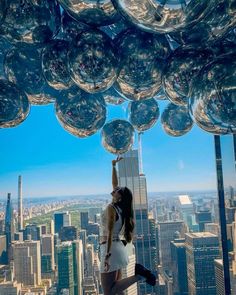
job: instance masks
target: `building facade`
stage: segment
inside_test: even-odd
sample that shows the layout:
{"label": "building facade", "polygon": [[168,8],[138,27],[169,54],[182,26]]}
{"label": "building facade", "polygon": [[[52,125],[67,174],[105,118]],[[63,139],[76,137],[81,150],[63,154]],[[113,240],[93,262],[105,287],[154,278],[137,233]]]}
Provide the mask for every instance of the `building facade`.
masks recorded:
{"label": "building facade", "polygon": [[13,249],[14,271],[14,276],[17,282],[22,284],[25,286],[37,286],[41,284],[41,260],[40,241],[26,241],[22,242],[13,242]]}
{"label": "building facade", "polygon": [[59,234],[62,227],[65,226],[71,226],[71,216],[69,212],[55,212],[54,215],[54,229],[55,233],[57,233]]}
{"label": "building facade", "polygon": [[188,233],[185,235],[186,239],[186,251],[187,265],[188,283],[189,295],[205,295],[203,294],[212,295],[216,295],[215,263],[214,260],[219,258],[219,240],[217,236],[211,233],[207,232],[200,232],[198,233]]}
{"label": "building facade", "polygon": [[63,242],[57,247],[57,251],[58,271],[58,292],[60,292],[64,289],[68,289],[69,291],[69,295],[75,295],[74,292],[74,278],[73,257],[73,253],[72,242]]}

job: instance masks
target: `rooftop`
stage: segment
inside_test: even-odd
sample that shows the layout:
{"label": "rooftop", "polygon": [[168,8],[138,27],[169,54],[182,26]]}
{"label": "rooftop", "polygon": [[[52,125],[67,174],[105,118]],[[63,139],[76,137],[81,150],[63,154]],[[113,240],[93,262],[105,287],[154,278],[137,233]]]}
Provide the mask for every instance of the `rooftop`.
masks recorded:
{"label": "rooftop", "polygon": [[192,202],[189,196],[190,195],[179,195],[179,201],[181,205],[192,205]]}
{"label": "rooftop", "polygon": [[217,237],[216,235],[209,232],[195,232],[193,233],[189,233],[185,234],[193,238],[202,238]]}

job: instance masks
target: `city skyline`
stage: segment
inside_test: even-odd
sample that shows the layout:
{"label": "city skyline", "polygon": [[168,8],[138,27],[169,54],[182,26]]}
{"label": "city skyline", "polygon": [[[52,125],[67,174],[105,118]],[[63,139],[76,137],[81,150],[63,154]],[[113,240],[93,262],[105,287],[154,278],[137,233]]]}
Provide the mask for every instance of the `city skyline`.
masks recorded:
{"label": "city skyline", "polygon": [[[88,194],[98,194],[109,193],[111,186],[111,161],[115,156],[105,151],[101,144],[100,132],[86,139],[79,139],[67,133],[57,122],[52,104],[42,108],[32,107],[30,116],[26,121],[16,128],[1,130],[0,137],[1,145],[0,162],[0,197],[5,196],[10,191],[14,198],[17,194],[17,175],[22,175],[24,182],[23,192],[25,196],[31,197]],[[177,138],[167,136],[162,129],[159,119],[157,124],[142,136],[143,160],[144,172],[147,178],[147,192],[166,191],[216,190],[216,183],[214,152],[212,136],[195,127],[187,135]],[[109,106],[108,111],[108,120],[119,117],[125,119],[127,115],[124,106]],[[164,108],[166,102],[160,102],[160,110]],[[138,146],[136,142],[134,148]]]}

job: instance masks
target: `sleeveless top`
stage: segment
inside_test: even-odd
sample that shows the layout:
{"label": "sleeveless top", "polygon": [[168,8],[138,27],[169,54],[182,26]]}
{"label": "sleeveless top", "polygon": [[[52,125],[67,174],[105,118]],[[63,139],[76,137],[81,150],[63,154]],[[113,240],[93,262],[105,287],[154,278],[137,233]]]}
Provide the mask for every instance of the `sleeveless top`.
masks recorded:
{"label": "sleeveless top", "polygon": [[[119,238],[119,236],[123,227],[122,221],[122,217],[121,213],[122,211],[119,207],[112,204],[108,204],[114,208],[118,216],[118,219],[115,221],[113,229],[113,234],[112,238]],[[100,237],[104,236],[108,236],[108,205],[105,210],[102,212],[101,217],[101,224],[99,234],[100,232]]]}

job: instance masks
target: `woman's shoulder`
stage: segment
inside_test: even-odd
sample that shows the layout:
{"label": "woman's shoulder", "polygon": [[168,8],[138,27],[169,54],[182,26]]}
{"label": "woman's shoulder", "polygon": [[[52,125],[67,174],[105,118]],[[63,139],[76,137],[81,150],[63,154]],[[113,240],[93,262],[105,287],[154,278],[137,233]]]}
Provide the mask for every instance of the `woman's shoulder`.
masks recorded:
{"label": "woman's shoulder", "polygon": [[106,211],[110,210],[118,213],[121,213],[122,210],[121,209],[119,206],[113,203],[109,203],[106,207],[105,211],[106,209]]}

